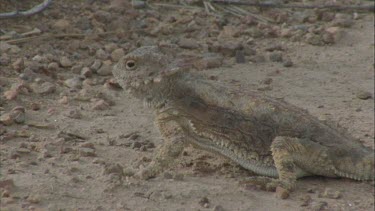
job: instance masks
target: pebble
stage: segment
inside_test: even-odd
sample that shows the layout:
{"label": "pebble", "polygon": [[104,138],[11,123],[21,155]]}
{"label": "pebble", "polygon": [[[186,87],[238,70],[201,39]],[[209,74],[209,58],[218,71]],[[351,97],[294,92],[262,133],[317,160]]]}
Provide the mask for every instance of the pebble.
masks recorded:
{"label": "pebble", "polygon": [[93,72],[89,67],[83,67],[80,74],[82,75],[80,76],[84,76],[82,77],[88,78],[92,76]]}
{"label": "pebble", "polygon": [[237,50],[235,55],[236,63],[244,63],[246,62],[244,52],[243,50]]}
{"label": "pebble", "polygon": [[305,41],[310,44],[313,45],[320,46],[324,44],[324,43],[321,36],[318,35],[313,33],[309,33],[305,35]]}
{"label": "pebble", "polygon": [[283,188],[279,186],[277,188],[276,186],[276,191],[275,193],[277,198],[283,199],[287,199],[289,196],[289,191],[284,188]]}
{"label": "pebble", "polygon": [[81,119],[82,117],[82,113],[77,109],[69,109],[71,110],[66,111],[64,115],[70,118],[75,119]]}
{"label": "pebble", "polygon": [[48,64],[47,67],[48,70],[54,71],[58,70],[59,66],[60,65],[56,62],[52,62]]}
{"label": "pebble", "polygon": [[9,64],[11,60],[10,59],[10,58],[7,54],[3,53],[0,57],[0,65],[1,65],[5,66]]}
{"label": "pebble", "polygon": [[208,198],[206,197],[202,197],[199,201],[198,203],[203,207],[208,208],[210,203]]}
{"label": "pebble", "polygon": [[280,52],[273,52],[269,54],[269,57],[270,61],[275,62],[282,62],[283,60],[282,53]]}
{"label": "pebble", "polygon": [[132,7],[135,9],[142,9],[146,7],[146,2],[143,0],[132,0],[131,3]]}
{"label": "pebble", "polygon": [[306,195],[302,197],[299,199],[303,202],[299,205],[302,207],[308,206],[312,200],[311,197],[312,196]]}
{"label": "pebble", "polygon": [[22,71],[25,67],[23,58],[17,58],[15,62],[12,63],[12,68],[18,72],[18,73]]}
{"label": "pebble", "polygon": [[106,175],[113,174],[123,175],[124,173],[123,167],[119,164],[117,163],[115,164],[105,164],[104,168],[103,169],[102,175]]}
{"label": "pebble", "polygon": [[325,189],[321,196],[324,198],[334,199],[338,199],[342,197],[342,193],[339,191],[334,191],[330,188],[325,188]]}
{"label": "pebble", "polygon": [[62,98],[57,101],[61,104],[65,104],[64,105],[68,104],[69,100],[67,96],[63,96]]}
{"label": "pebble", "polygon": [[32,194],[28,196],[27,201],[31,203],[36,204],[40,202],[41,198],[39,194]]}
{"label": "pebble", "polygon": [[117,48],[119,49],[114,49],[116,50],[112,51],[111,56],[112,61],[116,62],[120,60],[125,54],[125,51],[121,48]]}
{"label": "pebble", "polygon": [[172,179],[173,177],[173,175],[169,172],[164,172],[163,176],[165,180],[166,179]]}
{"label": "pebble", "polygon": [[10,190],[14,188],[15,186],[13,179],[3,179],[5,180],[0,180],[0,187],[1,189]]}
{"label": "pebble", "polygon": [[186,49],[195,49],[199,48],[199,43],[194,39],[187,38],[183,38],[179,40],[178,45],[180,47]]}
{"label": "pebble", "polygon": [[225,211],[225,209],[220,205],[215,205],[212,210],[215,211]]}
{"label": "pebble", "polygon": [[96,61],[95,59],[93,63],[90,67],[90,69],[94,71],[95,72],[102,66],[102,62],[100,60],[96,59]]}
{"label": "pebble", "polygon": [[63,30],[64,31],[68,29],[71,25],[69,21],[64,19],[61,19],[57,20],[53,25],[52,24],[53,28],[60,30]]}
{"label": "pebble", "polygon": [[108,55],[104,50],[100,48],[100,49],[97,50],[95,54],[96,58],[103,60],[106,60],[108,57]]}
{"label": "pebble", "polygon": [[60,65],[63,67],[70,67],[74,64],[72,62],[68,57],[64,56],[60,58]]}
{"label": "pebble", "polygon": [[80,89],[82,86],[82,81],[80,77],[75,77],[68,79],[64,81],[64,85],[70,88],[75,89]]}
{"label": "pebble", "polygon": [[83,66],[82,64],[77,64],[71,67],[71,71],[76,74],[80,74],[81,70]]}
{"label": "pebble", "polygon": [[367,91],[359,90],[361,91],[357,91],[356,96],[358,99],[364,100],[371,99],[372,97],[372,93]]}
{"label": "pebble", "polygon": [[97,74],[103,76],[107,76],[112,75],[112,66],[104,63],[103,64],[100,68],[101,69],[97,70]]}
{"label": "pebble", "polygon": [[289,59],[285,59],[283,63],[283,66],[286,67],[292,67],[294,65],[292,61]]}
{"label": "pebble", "polygon": [[95,150],[90,148],[80,148],[79,151],[80,155],[86,157],[95,157],[96,155]]}
{"label": "pebble", "polygon": [[101,99],[101,100],[96,101],[93,106],[93,110],[107,110],[109,107],[110,106],[109,103],[108,103],[105,101]]}
{"label": "pebble", "polygon": [[53,93],[56,91],[56,87],[55,84],[54,84],[50,82],[43,82],[43,83],[39,85],[39,84],[34,83],[32,87],[34,92],[38,94],[45,95]]}
{"label": "pebble", "polygon": [[249,57],[249,61],[256,63],[262,63],[266,61],[265,57],[262,55],[256,55]]}
{"label": "pebble", "polygon": [[327,207],[327,202],[323,201],[319,201],[317,202],[312,202],[311,205],[311,210],[314,211],[319,211],[323,210],[326,205]]}
{"label": "pebble", "polygon": [[198,69],[201,70],[205,69],[216,68],[221,66],[223,61],[223,56],[219,55],[221,54],[213,53],[207,53],[202,56],[204,57],[194,63],[193,65]]}

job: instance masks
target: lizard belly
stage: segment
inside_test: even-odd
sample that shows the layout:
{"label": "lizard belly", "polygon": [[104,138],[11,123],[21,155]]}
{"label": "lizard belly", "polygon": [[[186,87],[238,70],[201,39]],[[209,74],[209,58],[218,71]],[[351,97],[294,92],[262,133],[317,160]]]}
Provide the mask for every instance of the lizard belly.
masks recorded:
{"label": "lizard belly", "polygon": [[216,144],[209,139],[203,137],[195,136],[189,140],[193,145],[199,148],[216,153],[217,153],[226,157],[238,164],[244,168],[253,172],[259,175],[277,178],[278,176],[277,170],[274,166],[270,166],[259,163],[259,161],[250,159],[247,159],[239,155],[229,148],[224,147],[217,144]]}

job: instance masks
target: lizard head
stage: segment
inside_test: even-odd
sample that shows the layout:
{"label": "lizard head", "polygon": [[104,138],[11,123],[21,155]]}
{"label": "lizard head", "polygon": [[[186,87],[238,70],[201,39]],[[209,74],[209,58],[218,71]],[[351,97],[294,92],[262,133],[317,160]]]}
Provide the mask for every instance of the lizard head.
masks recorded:
{"label": "lizard head", "polygon": [[173,65],[173,60],[171,59],[172,55],[167,55],[161,47],[157,46],[145,46],[134,50],[129,53],[120,59],[114,67],[112,72],[116,79],[119,84],[125,89],[130,92],[140,92],[144,91],[147,92],[147,90],[153,87],[168,76],[172,75],[180,70],[177,65]]}

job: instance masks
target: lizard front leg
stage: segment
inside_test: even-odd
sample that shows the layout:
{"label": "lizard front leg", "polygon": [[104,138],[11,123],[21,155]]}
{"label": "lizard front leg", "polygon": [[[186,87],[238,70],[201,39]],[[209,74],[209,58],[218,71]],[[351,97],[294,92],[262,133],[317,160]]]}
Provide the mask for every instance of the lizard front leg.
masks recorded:
{"label": "lizard front leg", "polygon": [[136,175],[142,179],[148,179],[154,177],[161,172],[166,169],[176,164],[176,159],[182,152],[184,148],[185,144],[186,137],[183,130],[175,121],[171,120],[167,120],[163,119],[160,116],[156,119],[156,123],[159,128],[160,132],[164,139],[164,143],[158,148],[156,154],[149,165],[145,168],[141,170]]}

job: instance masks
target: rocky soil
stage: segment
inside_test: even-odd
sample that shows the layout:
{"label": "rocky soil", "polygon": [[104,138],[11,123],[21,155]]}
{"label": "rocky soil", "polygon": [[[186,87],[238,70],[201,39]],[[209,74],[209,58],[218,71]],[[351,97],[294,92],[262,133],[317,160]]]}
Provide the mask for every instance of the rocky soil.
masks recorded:
{"label": "rocky soil", "polygon": [[[111,73],[111,68],[123,55],[139,46],[159,44],[177,44],[180,48],[179,55],[192,69],[230,86],[240,87],[244,90],[255,90],[287,101],[305,109],[321,119],[336,122],[345,127],[366,146],[374,147],[374,14],[325,10],[279,9],[258,9],[251,7],[225,7],[213,4],[215,10],[206,11],[200,1],[184,1],[176,6],[166,5],[159,1],[151,1],[148,7],[140,1],[110,0],[100,1],[90,0],[82,1],[60,0],[41,13],[27,18],[0,19],[0,184],[1,210],[235,210],[374,210],[374,183],[316,177],[298,180],[297,189],[284,201],[275,193],[264,192],[254,187],[243,185],[240,181],[253,174],[216,155],[190,148],[186,149],[178,166],[150,181],[141,181],[133,177],[133,172],[148,163],[154,151],[163,141],[152,122],[153,116],[140,102],[130,97],[118,86]],[[8,0],[0,5],[0,12],[11,11],[13,7]],[[361,1],[339,1],[343,4],[357,4]],[[309,4],[320,4],[327,1],[308,1]],[[30,5],[39,1],[27,1]]]}

